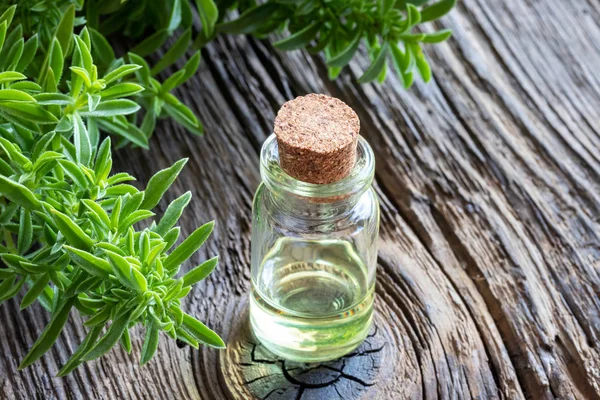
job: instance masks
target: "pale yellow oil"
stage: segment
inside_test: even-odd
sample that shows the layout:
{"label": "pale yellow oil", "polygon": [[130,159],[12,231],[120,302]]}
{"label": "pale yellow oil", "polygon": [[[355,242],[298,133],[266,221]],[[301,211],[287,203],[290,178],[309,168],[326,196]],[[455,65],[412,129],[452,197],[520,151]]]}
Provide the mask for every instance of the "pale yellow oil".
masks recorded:
{"label": "pale yellow oil", "polygon": [[253,331],[262,344],[277,355],[285,359],[302,362],[320,362],[338,358],[354,350],[367,336],[372,320],[374,292],[374,285],[369,283],[367,268],[350,243],[346,241],[334,240],[317,241],[283,238],[278,241],[265,257],[253,281],[253,287],[250,303],[250,318]]}

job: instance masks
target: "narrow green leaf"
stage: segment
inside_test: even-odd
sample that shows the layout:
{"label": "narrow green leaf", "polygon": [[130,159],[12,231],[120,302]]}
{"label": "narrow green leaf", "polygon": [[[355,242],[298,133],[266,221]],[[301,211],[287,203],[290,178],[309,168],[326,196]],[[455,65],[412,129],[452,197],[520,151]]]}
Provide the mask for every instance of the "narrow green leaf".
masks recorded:
{"label": "narrow green leaf", "polygon": [[115,55],[112,47],[104,36],[96,30],[91,28],[88,24],[89,33],[91,37],[92,47],[92,53],[94,60],[100,63],[99,65],[107,66],[115,59]]}
{"label": "narrow green leaf", "polygon": [[136,112],[141,108],[138,104],[130,100],[126,99],[114,99],[101,102],[96,108],[93,112],[81,112],[81,116],[105,117],[110,116],[124,115],[128,115]]}
{"label": "narrow green leaf", "polygon": [[233,34],[247,34],[252,33],[262,27],[267,19],[280,8],[279,4],[269,2],[258,6],[253,7],[244,12],[240,17],[234,20],[219,24],[216,28],[217,32],[223,32]]}
{"label": "narrow green leaf", "polygon": [[89,331],[84,340],[80,345],[77,350],[69,359],[57,374],[57,377],[63,377],[67,375],[78,367],[82,362],[81,358],[94,346],[102,330],[102,326],[96,326]]}
{"label": "narrow green leaf", "polygon": [[386,59],[389,51],[388,43],[385,43],[378,52],[375,58],[370,66],[363,74],[358,80],[359,83],[366,83],[374,80],[378,78],[385,66]]}
{"label": "narrow green leaf", "polygon": [[153,357],[157,350],[159,341],[159,330],[155,324],[153,319],[151,317],[150,320],[146,327],[146,333],[142,349],[141,355],[141,359],[140,364],[145,365]]}
{"label": "narrow green leaf", "polygon": [[191,29],[185,31],[174,44],[167,52],[151,70],[151,75],[156,75],[161,72],[166,68],[171,65],[176,61],[184,54],[187,49],[191,39]]}
{"label": "narrow green leaf", "polygon": [[39,277],[27,292],[23,298],[19,308],[22,310],[28,307],[42,294],[44,290],[47,286],[50,280],[49,274],[44,274]]}
{"label": "narrow green leaf", "polygon": [[130,227],[136,223],[143,220],[151,217],[155,215],[154,212],[147,210],[137,210],[127,215],[119,224],[119,228],[118,232],[122,233],[126,231]]}
{"label": "narrow green leaf", "polygon": [[205,224],[198,228],[190,235],[174,250],[170,254],[164,261],[164,268],[167,270],[171,270],[182,264],[187,260],[199,249],[209,236],[214,226],[214,221]]}
{"label": "narrow green leaf", "polygon": [[103,79],[106,85],[108,85],[113,82],[126,76],[142,68],[140,65],[130,64],[125,64],[111,71],[105,75]]}
{"label": "narrow green leaf", "polygon": [[98,150],[94,167],[94,170],[96,178],[96,184],[107,179],[112,167],[111,142],[110,137],[107,137],[100,146]]}
{"label": "narrow green leaf", "polygon": [[9,89],[0,89],[0,101],[28,102],[36,102],[35,98],[25,92],[19,90]]}
{"label": "narrow green leaf", "polygon": [[62,14],[62,18],[58,26],[55,33],[55,37],[58,41],[61,47],[63,54],[67,54],[73,37],[73,31],[75,16],[75,7],[72,3]]}
{"label": "narrow green leaf", "polygon": [[48,60],[49,66],[52,70],[54,74],[54,78],[56,81],[60,81],[63,72],[64,60],[63,51],[59,42],[57,38],[53,38],[53,39],[49,55],[48,56]]}
{"label": "narrow green leaf", "polygon": [[37,33],[30,37],[27,41],[24,46],[23,52],[21,58],[18,63],[16,69],[18,71],[23,71],[29,66],[33,59],[37,51],[38,47],[38,35]]}
{"label": "narrow green leaf", "polygon": [[214,32],[216,22],[217,22],[219,14],[217,6],[213,0],[196,0],[197,9],[202,23],[202,27],[205,37],[210,38]]}
{"label": "narrow green leaf", "polygon": [[212,347],[219,348],[226,348],[225,344],[221,338],[213,331],[201,322],[186,313],[184,313],[182,326],[197,340],[203,343]]}
{"label": "narrow green leaf", "polygon": [[7,26],[10,26],[16,11],[17,5],[15,4],[6,9],[2,15],[0,17],[0,23],[2,23],[6,21]]}
{"label": "narrow green leaf", "polygon": [[300,30],[281,40],[274,43],[273,46],[279,50],[286,51],[294,50],[303,48],[307,46],[316,36],[319,32],[322,25],[321,21],[316,21],[311,24]]}
{"label": "narrow green leaf", "polygon": [[143,91],[144,89],[143,87],[135,83],[125,82],[126,83],[121,83],[114,85],[108,89],[101,91],[100,96],[104,99],[109,99],[119,97],[127,97],[132,95]]}
{"label": "narrow green leaf", "polygon": [[435,32],[426,34],[422,41],[422,42],[427,43],[438,43],[442,42],[446,40],[452,35],[452,31],[449,29],[445,29]]}
{"label": "narrow green leaf", "polygon": [[76,113],[73,115],[74,125],[74,134],[73,138],[76,151],[77,162],[86,166],[88,166],[90,162],[92,155],[92,149],[90,139],[86,128],[81,117],[80,113]]}
{"label": "narrow green leaf", "polygon": [[421,22],[427,22],[436,20],[447,14],[456,4],[456,0],[442,0],[424,8],[421,12]]}
{"label": "narrow green leaf", "polygon": [[[4,72],[0,72],[0,85],[3,84],[26,79],[28,78],[20,72],[10,71],[6,71]],[[14,89],[14,84],[13,87]]]}
{"label": "narrow green leaf", "polygon": [[110,259],[113,272],[122,284],[134,290],[141,292],[145,292],[147,289],[147,282],[144,276],[122,256],[116,253],[106,250],[105,251]]}
{"label": "narrow green leaf", "polygon": [[90,361],[100,357],[108,352],[118,341],[125,330],[126,330],[129,323],[129,313],[124,313],[114,320],[107,332],[96,344],[92,349],[81,357],[81,361]]}
{"label": "narrow green leaf", "polygon": [[334,68],[341,68],[345,66],[349,63],[356,52],[360,43],[361,38],[363,33],[362,29],[358,29],[355,35],[350,43],[341,51],[330,58],[327,62],[327,66]]}
{"label": "narrow green leaf", "polygon": [[151,178],[145,191],[144,199],[139,209],[151,209],[156,206],[166,191],[174,181],[186,163],[188,159],[181,159],[172,166],[158,172]]}
{"label": "narrow green leaf", "polygon": [[163,236],[176,224],[192,197],[192,193],[188,191],[178,198],[169,204],[163,216],[157,226],[153,230],[160,235]]}
{"label": "narrow green leaf", "polygon": [[109,274],[114,273],[109,262],[90,253],[64,244],[63,247],[71,259],[90,274],[104,278],[108,278]]}
{"label": "narrow green leaf", "polygon": [[70,217],[52,208],[51,212],[53,215],[55,223],[60,231],[70,244],[79,249],[86,250],[90,250],[94,244],[94,240],[89,237]]}
{"label": "narrow green leaf", "polygon": [[145,39],[131,50],[131,53],[135,53],[141,57],[145,57],[152,53],[157,49],[162,46],[171,33],[166,29],[161,29]]}
{"label": "narrow green leaf", "polygon": [[35,195],[28,188],[17,182],[11,180],[4,176],[0,175],[0,192],[3,196],[25,208],[31,211],[41,209],[41,204]]}
{"label": "narrow green leaf", "polygon": [[146,135],[138,128],[135,125],[131,124],[124,126],[116,121],[109,119],[101,118],[97,120],[98,125],[106,131],[115,134],[119,135],[125,138],[135,144],[144,148],[148,149],[148,144]]}
{"label": "narrow green leaf", "polygon": [[183,280],[183,286],[190,286],[204,279],[213,271],[216,266],[218,262],[218,257],[214,257],[204,262],[184,275]]}
{"label": "narrow green leaf", "polygon": [[33,229],[32,225],[31,214],[29,210],[23,208],[21,209],[20,218],[18,238],[18,243],[17,247],[19,254],[24,254],[31,247],[33,236]]}
{"label": "narrow green leaf", "polygon": [[71,309],[75,301],[75,298],[70,298],[63,302],[54,313],[50,321],[40,336],[36,341],[29,352],[20,364],[18,369],[21,370],[27,367],[36,361],[47,351],[48,351],[57,339],[62,329],[68,318]]}

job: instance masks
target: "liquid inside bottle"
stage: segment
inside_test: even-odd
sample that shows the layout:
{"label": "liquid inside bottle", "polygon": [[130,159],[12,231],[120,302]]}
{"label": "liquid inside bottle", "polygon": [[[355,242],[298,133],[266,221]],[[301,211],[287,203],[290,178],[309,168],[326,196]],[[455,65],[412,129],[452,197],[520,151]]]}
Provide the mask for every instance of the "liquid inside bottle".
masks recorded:
{"label": "liquid inside bottle", "polygon": [[369,283],[367,268],[350,242],[342,240],[308,240],[284,237],[279,239],[265,256],[257,272],[253,276],[253,290],[251,298],[251,322],[254,332],[263,345],[276,354],[286,359],[303,362],[323,361],[337,358],[351,351],[365,339],[371,325],[374,285]]}

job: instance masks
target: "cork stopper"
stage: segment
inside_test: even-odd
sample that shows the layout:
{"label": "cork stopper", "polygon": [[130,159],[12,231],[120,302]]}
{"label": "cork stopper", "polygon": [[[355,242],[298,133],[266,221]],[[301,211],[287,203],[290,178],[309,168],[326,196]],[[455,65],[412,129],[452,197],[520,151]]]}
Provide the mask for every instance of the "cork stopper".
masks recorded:
{"label": "cork stopper", "polygon": [[281,168],[292,177],[305,182],[317,184],[326,184],[336,182],[349,175],[355,163],[357,145],[360,123],[357,114],[346,104],[340,100],[329,96],[318,94],[309,94],[286,102],[278,112],[274,125],[274,132],[277,138],[280,163]]}

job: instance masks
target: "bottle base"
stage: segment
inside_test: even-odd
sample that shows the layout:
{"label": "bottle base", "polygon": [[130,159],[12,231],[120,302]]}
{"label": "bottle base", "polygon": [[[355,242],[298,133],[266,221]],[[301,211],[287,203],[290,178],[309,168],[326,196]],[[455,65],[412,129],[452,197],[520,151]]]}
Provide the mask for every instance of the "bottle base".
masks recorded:
{"label": "bottle base", "polygon": [[273,307],[264,300],[257,291],[253,290],[250,300],[250,324],[254,334],[261,344],[276,355],[286,360],[305,363],[315,363],[335,360],[353,351],[363,342],[371,328],[373,316],[373,301],[374,295],[372,289],[362,302],[355,307],[340,314],[322,318],[305,318],[290,314]]}

